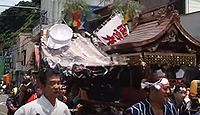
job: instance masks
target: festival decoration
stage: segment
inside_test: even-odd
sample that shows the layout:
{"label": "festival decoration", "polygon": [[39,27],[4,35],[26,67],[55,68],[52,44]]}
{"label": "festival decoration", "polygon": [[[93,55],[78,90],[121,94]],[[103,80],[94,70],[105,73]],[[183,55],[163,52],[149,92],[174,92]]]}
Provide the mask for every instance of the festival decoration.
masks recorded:
{"label": "festival decoration", "polygon": [[89,10],[89,6],[85,1],[81,0],[74,0],[70,1],[66,1],[65,7],[63,8],[65,8],[64,12],[66,21],[71,24],[68,25],[72,25],[75,29],[78,29],[81,25],[81,20],[82,16],[84,16],[86,12],[90,11]]}
{"label": "festival decoration", "polygon": [[96,34],[103,43],[107,45],[111,45],[117,42],[122,40],[127,36],[128,36],[129,33],[128,28],[125,27],[122,23],[123,17],[121,13],[116,13],[114,14],[107,20],[100,26],[102,26],[101,28],[96,30],[95,32],[94,30],[94,34]]}

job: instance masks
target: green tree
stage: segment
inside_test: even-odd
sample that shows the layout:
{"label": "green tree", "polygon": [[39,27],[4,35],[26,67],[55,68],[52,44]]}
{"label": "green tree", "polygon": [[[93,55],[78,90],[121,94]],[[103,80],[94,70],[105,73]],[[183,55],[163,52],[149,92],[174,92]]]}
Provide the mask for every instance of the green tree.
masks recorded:
{"label": "green tree", "polygon": [[[35,26],[34,22],[40,18],[39,11],[39,10],[37,11],[33,9],[21,8],[12,7],[8,9],[1,13],[0,18],[0,50],[9,47],[13,44],[17,35],[21,32],[31,32],[33,27]],[[40,0],[34,0],[31,2],[26,2],[22,1],[17,4],[17,6],[21,6],[38,7],[39,9],[40,5]]]}

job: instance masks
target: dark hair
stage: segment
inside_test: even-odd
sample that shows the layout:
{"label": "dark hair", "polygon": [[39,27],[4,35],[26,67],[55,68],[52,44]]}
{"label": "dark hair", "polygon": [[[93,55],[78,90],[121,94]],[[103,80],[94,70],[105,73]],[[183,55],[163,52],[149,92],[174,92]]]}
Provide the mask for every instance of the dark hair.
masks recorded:
{"label": "dark hair", "polygon": [[181,90],[180,87],[181,89],[181,87],[186,89],[187,88],[185,84],[177,84],[173,87],[175,87],[173,91],[173,93],[175,93]]}
{"label": "dark hair", "polygon": [[40,68],[39,74],[37,80],[42,84],[46,86],[47,82],[47,78],[52,76],[55,75],[59,75],[60,77],[60,72],[58,70],[50,68],[42,68],[41,70]]}
{"label": "dark hair", "polygon": [[146,68],[144,74],[145,81],[147,81],[151,83],[153,83],[157,81],[161,78],[164,78],[162,77],[157,76],[156,70],[154,70],[150,68]]}

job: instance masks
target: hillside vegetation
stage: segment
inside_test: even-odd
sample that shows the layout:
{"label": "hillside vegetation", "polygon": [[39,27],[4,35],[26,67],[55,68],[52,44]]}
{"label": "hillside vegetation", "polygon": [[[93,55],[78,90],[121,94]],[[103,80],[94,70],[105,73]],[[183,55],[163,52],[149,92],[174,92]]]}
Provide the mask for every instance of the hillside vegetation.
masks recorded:
{"label": "hillside vegetation", "polygon": [[[34,27],[38,24],[39,24],[40,12],[40,10],[37,10],[29,8],[21,8],[11,7],[0,14],[0,48],[1,50],[7,48],[8,48],[12,45],[15,44],[15,39],[17,35],[21,32],[31,32]],[[17,4],[16,6],[36,7],[39,8],[40,8],[40,0],[32,0],[32,2],[26,2],[22,1]]]}

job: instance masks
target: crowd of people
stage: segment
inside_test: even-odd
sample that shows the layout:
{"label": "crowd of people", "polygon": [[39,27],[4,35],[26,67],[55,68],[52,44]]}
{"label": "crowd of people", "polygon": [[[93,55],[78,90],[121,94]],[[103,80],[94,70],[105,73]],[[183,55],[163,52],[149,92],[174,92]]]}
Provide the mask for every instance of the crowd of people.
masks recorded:
{"label": "crowd of people", "polygon": [[11,92],[10,92],[6,102],[6,105],[8,109],[8,115],[69,115],[74,114],[73,112],[77,109],[81,107],[82,105],[78,103],[79,98],[77,93],[76,97],[71,98],[71,97],[67,96],[72,94],[67,94],[67,87],[62,84],[60,77],[60,72],[55,69],[48,68],[44,69],[43,69],[39,72],[37,77],[35,78],[29,76],[25,76],[20,86],[19,87],[15,86],[13,87]]}
{"label": "crowd of people", "polygon": [[[191,95],[190,88],[194,88],[192,85],[189,89],[183,82],[180,82],[172,87],[170,84],[169,80],[163,76],[159,76],[158,74],[154,74],[156,73],[152,71],[148,73],[148,77],[142,80],[141,84],[141,88],[147,91],[148,92],[148,96],[146,99],[139,102],[126,109],[125,114],[128,115],[199,115],[198,105],[194,108],[193,105],[198,103],[192,103],[193,97],[195,96],[191,97]],[[196,91],[197,89],[198,83],[197,85],[196,83]],[[198,93],[198,91],[195,92]]]}
{"label": "crowd of people", "polygon": [[[83,105],[79,104],[80,98],[80,88],[76,85],[70,89],[67,88],[66,85],[63,85],[61,79],[60,72],[55,69],[48,68],[44,68],[39,71],[38,75],[34,78],[28,75],[24,77],[22,82],[20,86],[13,86],[12,91],[11,90],[7,99],[6,103],[8,110],[8,115],[68,115],[75,114],[75,111],[78,111]],[[165,76],[161,76],[157,74],[153,71],[147,71],[147,77],[141,81],[141,89],[148,92],[148,97],[144,100],[139,101],[139,102],[134,104],[127,108],[125,108],[123,114],[126,115],[196,115],[200,114],[198,111],[198,104],[194,107],[193,101],[196,96],[198,102],[198,94],[192,95],[191,97],[191,92],[189,88],[182,82],[171,86],[169,80]],[[197,84],[196,88],[199,86]]]}

